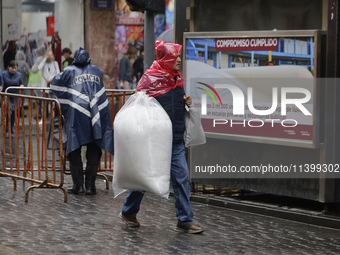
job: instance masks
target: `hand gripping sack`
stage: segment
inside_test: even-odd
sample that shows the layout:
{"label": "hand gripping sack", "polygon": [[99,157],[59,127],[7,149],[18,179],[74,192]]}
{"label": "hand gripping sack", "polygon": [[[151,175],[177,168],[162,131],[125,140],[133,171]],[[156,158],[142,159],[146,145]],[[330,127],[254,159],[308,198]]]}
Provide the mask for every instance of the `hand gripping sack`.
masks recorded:
{"label": "hand gripping sack", "polygon": [[191,147],[204,144],[206,143],[206,139],[204,131],[201,122],[200,112],[197,109],[186,106],[185,120],[186,128],[184,135],[184,140],[186,148],[187,147]]}
{"label": "hand gripping sack", "polygon": [[113,186],[115,197],[127,190],[151,192],[163,197],[168,198],[169,194],[170,174],[172,147],[172,125],[170,119],[165,111],[155,98],[149,97],[143,92],[138,92],[130,98],[117,114],[114,121],[114,136],[115,150],[114,161]]}

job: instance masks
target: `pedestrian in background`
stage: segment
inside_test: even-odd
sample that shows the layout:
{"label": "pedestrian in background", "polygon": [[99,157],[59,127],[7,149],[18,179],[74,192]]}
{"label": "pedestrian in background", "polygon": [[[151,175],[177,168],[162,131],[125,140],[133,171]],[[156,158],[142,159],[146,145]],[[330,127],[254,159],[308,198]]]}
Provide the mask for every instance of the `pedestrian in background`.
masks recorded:
{"label": "pedestrian in background", "polygon": [[[42,88],[46,88],[50,87],[50,82],[54,77],[56,74],[60,73],[59,65],[58,65],[57,61],[54,61],[54,56],[51,50],[50,50],[45,53],[45,54],[44,58],[39,65],[38,68],[42,73],[41,86]],[[45,97],[50,97],[50,90],[46,90],[45,95]],[[48,116],[49,111],[48,110],[48,105],[50,104],[46,104],[46,115]],[[39,103],[39,115],[41,115],[41,103]]]}
{"label": "pedestrian in background", "polygon": [[144,72],[144,51],[142,50],[141,49],[139,57],[136,60],[133,65],[134,76],[136,77],[136,78],[137,85]]}
{"label": "pedestrian in background", "polygon": [[15,60],[16,51],[17,47],[16,43],[13,39],[12,41],[10,41],[7,49],[5,53],[4,54],[3,58],[4,64],[4,69],[6,70],[8,68],[10,61]]}
{"label": "pedestrian in background", "polygon": [[64,60],[62,64],[63,68],[63,71],[67,66],[71,65],[74,60],[73,56],[72,58],[71,56],[72,52],[69,48],[65,48],[62,50],[62,54],[65,60]]}
{"label": "pedestrian in background", "polygon": [[60,70],[57,61],[54,61],[54,56],[51,50],[50,50],[46,52],[44,58],[41,62],[38,67],[38,69],[42,71],[42,77],[41,86],[42,88],[46,88],[49,87],[50,83],[50,82],[54,77],[54,76],[60,72]]}
{"label": "pedestrian in background", "polygon": [[[41,72],[38,67],[44,58],[44,56],[46,51],[44,46],[42,46],[35,50],[35,62],[32,67],[28,81],[28,86],[31,87],[41,87],[42,74],[42,70]],[[39,103],[39,111],[38,116],[34,117],[37,118],[41,118],[41,111],[42,101],[39,100],[38,105]],[[34,93],[37,96],[42,97],[42,93],[41,90],[35,90]]]}
{"label": "pedestrian in background", "polygon": [[120,88],[122,89],[126,89],[131,90],[132,88],[133,74],[130,60],[136,58],[137,54],[137,50],[135,47],[131,46],[130,46],[127,51],[124,55],[120,62],[119,69],[119,74]]}
{"label": "pedestrian in background", "polygon": [[103,78],[102,71],[97,67],[90,64],[91,60],[85,50],[81,48],[72,64],[61,73],[55,76],[51,83],[51,89],[56,95],[61,105],[62,113],[65,116],[67,137],[66,155],[70,163],[70,167],[73,183],[73,187],[67,190],[68,193],[77,194],[84,193],[83,163],[81,157],[81,150],[82,146],[87,146],[86,157],[87,161],[85,173],[85,195],[96,195],[96,190],[95,181],[103,149],[114,155],[113,132],[110,112],[103,82]]}
{"label": "pedestrian in background", "polygon": [[[36,74],[37,73],[39,72],[39,68],[38,67],[40,63],[41,63],[44,58],[45,53],[46,51],[44,46],[42,46],[35,50],[35,61],[31,69],[31,74],[30,74],[32,77],[32,73]],[[40,78],[37,82],[36,80],[35,82],[36,78],[33,78],[31,83],[31,77],[29,79],[29,84],[33,87],[40,87],[41,85],[41,76]]]}
{"label": "pedestrian in background", "polygon": [[[173,135],[171,167],[171,181],[174,192],[176,213],[178,222],[176,231],[196,234],[204,232],[203,228],[197,226],[193,224],[193,211],[190,202],[190,189],[189,172],[185,155],[184,137],[185,125],[184,115],[185,111],[185,105],[191,105],[191,97],[185,95],[184,86],[184,82],[180,72],[181,59],[180,57],[182,46],[178,44],[168,43],[164,43],[164,41],[156,41],[156,49],[157,59],[142,77],[135,92],[143,91],[151,97],[154,97],[161,105],[167,113],[172,123]],[[139,212],[140,206],[144,193],[139,191],[129,191],[121,212],[119,216],[126,225],[133,227],[141,226],[136,217],[137,213]]]}
{"label": "pedestrian in background", "polygon": [[21,50],[19,50],[16,54],[15,59],[18,64],[18,70],[16,71],[20,72],[23,78],[23,82],[24,86],[27,86],[28,82],[28,80],[30,73],[30,69],[28,64],[26,61],[26,57],[25,53]]}
{"label": "pedestrian in background", "polygon": [[[3,71],[3,78],[4,84],[2,90],[5,91],[9,87],[14,87],[12,86],[19,87],[24,87],[23,83],[23,79],[21,73],[17,71],[18,63],[14,60],[12,60],[8,65],[8,70]],[[15,111],[14,98],[10,96],[10,103],[11,131],[12,136],[14,133],[15,115]],[[11,90],[10,93],[18,93],[18,91],[16,90]],[[6,136],[8,136],[8,126],[7,124],[6,131]],[[8,114],[7,116],[7,120],[9,118]]]}

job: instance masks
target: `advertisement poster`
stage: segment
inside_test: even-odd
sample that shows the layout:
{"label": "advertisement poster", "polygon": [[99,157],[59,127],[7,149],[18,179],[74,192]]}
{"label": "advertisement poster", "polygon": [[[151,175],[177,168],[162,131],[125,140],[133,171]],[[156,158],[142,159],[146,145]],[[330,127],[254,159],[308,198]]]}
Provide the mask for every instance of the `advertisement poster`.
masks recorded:
{"label": "advertisement poster", "polygon": [[154,20],[154,26],[155,36],[157,37],[165,31],[165,15],[163,14],[156,14]]}
{"label": "advertisement poster", "polygon": [[164,31],[172,28],[174,24],[174,16],[175,0],[166,0],[165,10],[165,14],[156,14],[154,19],[155,33],[156,37],[157,37],[163,33]]}
{"label": "advertisement poster", "polygon": [[117,78],[116,76],[117,86],[118,86],[119,63],[121,59],[128,50],[129,46],[133,46],[140,50],[144,50],[144,14],[140,12],[132,12],[129,7],[124,0],[115,0],[116,8],[116,20],[115,43],[115,49],[117,62],[116,63],[117,70],[116,72]]}
{"label": "advertisement poster", "polygon": [[175,0],[166,0],[165,15],[166,22],[165,26],[165,30],[167,30],[173,27],[174,23],[174,16]]}
{"label": "advertisement poster", "polygon": [[293,141],[313,145],[315,135],[314,88],[315,84],[314,71],[314,37],[285,38],[281,37],[250,37],[234,38],[194,38],[186,39],[185,62],[186,90],[190,92],[193,102],[192,106],[201,111],[201,122],[206,133],[217,135],[224,135],[235,138],[248,138],[264,140],[273,139],[279,141]]}

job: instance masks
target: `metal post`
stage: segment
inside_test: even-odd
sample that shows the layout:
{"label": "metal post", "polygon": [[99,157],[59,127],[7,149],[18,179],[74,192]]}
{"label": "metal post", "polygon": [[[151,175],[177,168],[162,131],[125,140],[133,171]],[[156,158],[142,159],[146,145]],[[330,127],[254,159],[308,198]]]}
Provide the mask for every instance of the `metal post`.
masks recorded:
{"label": "metal post", "polygon": [[154,47],[155,43],[154,26],[154,14],[153,12],[145,11],[145,16],[144,25],[145,29],[144,34],[144,41],[145,39],[144,46],[144,70],[148,69],[151,65],[153,62],[155,58],[155,51]]}
{"label": "metal post", "polygon": [[282,52],[281,49],[281,40],[283,39],[279,39],[279,44],[277,52]]}
{"label": "metal post", "polygon": [[213,53],[213,64],[214,68],[217,68],[217,53]]}
{"label": "metal post", "polygon": [[312,56],[310,56],[310,60],[311,64],[310,62],[311,68],[311,70],[314,70],[314,49],[313,45],[314,41],[313,42],[313,37],[311,37],[310,42],[310,46],[309,50],[310,50],[309,54]]}
{"label": "metal post", "polygon": [[222,56],[221,52],[219,52],[219,69],[221,69],[221,56]]}

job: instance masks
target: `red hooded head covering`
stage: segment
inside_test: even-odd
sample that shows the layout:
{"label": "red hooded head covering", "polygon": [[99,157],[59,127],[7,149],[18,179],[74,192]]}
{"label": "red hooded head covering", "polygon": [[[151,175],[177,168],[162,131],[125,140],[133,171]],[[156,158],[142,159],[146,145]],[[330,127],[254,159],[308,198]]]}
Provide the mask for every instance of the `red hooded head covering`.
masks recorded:
{"label": "red hooded head covering", "polygon": [[182,46],[178,44],[170,43],[165,43],[161,39],[160,41],[156,41],[155,46],[157,56],[157,60],[153,62],[152,66],[146,71],[139,82],[137,87],[136,92],[145,91],[148,95],[153,97],[157,97],[164,94],[169,91],[177,87],[184,87],[184,82],[180,72],[175,72],[172,70],[176,62],[178,55],[181,55]]}

